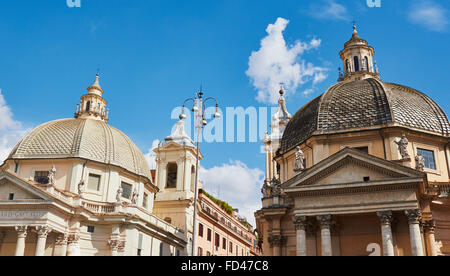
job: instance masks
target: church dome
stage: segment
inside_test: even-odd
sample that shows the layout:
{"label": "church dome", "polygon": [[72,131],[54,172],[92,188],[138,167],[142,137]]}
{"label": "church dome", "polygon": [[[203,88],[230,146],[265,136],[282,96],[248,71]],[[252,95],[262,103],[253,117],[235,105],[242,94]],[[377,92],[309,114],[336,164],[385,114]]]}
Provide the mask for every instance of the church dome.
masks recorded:
{"label": "church dome", "polygon": [[373,129],[396,125],[446,136],[450,135],[450,126],[448,118],[441,108],[430,98],[421,92],[405,86],[391,83],[385,83],[377,78],[368,78],[364,79],[338,83],[330,87],[324,94],[308,103],[295,114],[287,126],[282,139],[281,152],[289,151],[315,135],[328,134],[354,130]]}
{"label": "church dome", "polygon": [[79,158],[117,166],[137,175],[151,179],[150,174],[150,170],[144,156],[135,144],[123,133],[117,129],[108,125],[105,121],[87,118],[78,118],[76,119],[63,119],[49,122],[37,127],[18,143],[11,153],[8,159],[48,159]]}

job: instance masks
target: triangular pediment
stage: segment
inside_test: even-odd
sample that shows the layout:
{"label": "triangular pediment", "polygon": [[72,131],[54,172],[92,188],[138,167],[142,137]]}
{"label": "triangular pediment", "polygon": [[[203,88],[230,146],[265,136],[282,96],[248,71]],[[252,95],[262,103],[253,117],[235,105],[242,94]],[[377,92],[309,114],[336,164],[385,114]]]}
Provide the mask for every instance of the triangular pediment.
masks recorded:
{"label": "triangular pediment", "polygon": [[346,148],[322,161],[314,166],[294,177],[283,184],[283,188],[286,189],[309,185],[316,186],[324,186],[354,183],[375,183],[389,180],[404,179],[424,179],[424,173],[418,171],[398,164],[391,161],[388,161],[351,148]]}
{"label": "triangular pediment", "polygon": [[14,194],[14,200],[17,201],[27,201],[27,200],[35,202],[36,201],[48,201],[53,200],[51,196],[45,192],[22,179],[16,175],[11,173],[7,171],[0,171],[0,201],[5,201],[9,199],[10,194]]}

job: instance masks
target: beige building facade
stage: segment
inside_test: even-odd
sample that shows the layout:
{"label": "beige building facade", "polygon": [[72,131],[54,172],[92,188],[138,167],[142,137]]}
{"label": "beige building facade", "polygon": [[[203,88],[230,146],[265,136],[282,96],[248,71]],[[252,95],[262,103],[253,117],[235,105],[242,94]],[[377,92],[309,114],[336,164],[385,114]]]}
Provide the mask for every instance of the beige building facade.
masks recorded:
{"label": "beige building facade", "polygon": [[381,81],[374,57],[374,50],[358,33],[355,26],[352,36],[340,53],[344,69],[339,75],[338,83],[330,87],[324,94],[305,105],[293,117],[287,112],[282,89],[278,111],[273,118],[272,133],[263,140],[266,151],[266,180],[262,189],[262,208],[255,213],[258,232],[262,239],[265,255],[282,256],[410,256],[423,256],[450,255],[450,203],[449,160],[450,126],[447,116],[435,102],[423,93],[409,87]]}
{"label": "beige building facade", "polygon": [[58,120],[46,123],[33,130],[20,141],[0,168],[0,256],[34,256],[115,256],[120,255],[135,256],[186,255],[189,241],[186,237],[186,229],[178,227],[155,214],[155,198],[159,191],[158,187],[152,182],[149,167],[143,155],[137,147],[126,135],[108,124],[108,112],[97,74],[95,82],[88,89],[88,93],[82,96],[75,113],[75,118]]}

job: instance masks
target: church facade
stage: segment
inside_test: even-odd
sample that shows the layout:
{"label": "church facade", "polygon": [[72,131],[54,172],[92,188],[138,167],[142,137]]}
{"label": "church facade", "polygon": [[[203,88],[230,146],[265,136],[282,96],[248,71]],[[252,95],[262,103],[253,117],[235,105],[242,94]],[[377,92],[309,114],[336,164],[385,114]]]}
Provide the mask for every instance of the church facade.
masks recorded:
{"label": "church facade", "polygon": [[262,208],[255,213],[258,233],[263,242],[264,255],[277,256],[425,256],[450,255],[450,184],[449,180],[450,164],[450,124],[445,113],[432,99],[417,90],[401,85],[382,81],[374,57],[374,48],[361,38],[355,27],[351,38],[340,53],[343,64],[343,72],[339,71],[338,83],[332,86],[323,94],[302,107],[294,116],[289,115],[285,105],[284,90],[280,91],[279,109],[273,118],[272,133],[263,140],[266,152],[266,178],[262,190]]}
{"label": "church facade", "polygon": [[[0,169],[0,256],[123,256],[168,256],[189,255],[192,238],[192,222],[188,218],[192,216],[192,206],[191,171],[196,169],[192,160],[192,145],[181,145],[176,133],[166,138],[167,144],[157,152],[159,175],[154,183],[147,162],[139,149],[125,134],[108,124],[109,114],[97,74],[95,82],[88,88],[88,93],[82,96],[75,113],[75,118],[58,120],[46,123],[34,129],[18,143]],[[170,190],[160,183],[167,181],[165,177],[168,165],[160,166],[165,160],[174,162],[180,168],[189,167],[187,178],[170,179]],[[171,160],[181,154],[184,158]],[[164,219],[170,215],[174,219]]]}

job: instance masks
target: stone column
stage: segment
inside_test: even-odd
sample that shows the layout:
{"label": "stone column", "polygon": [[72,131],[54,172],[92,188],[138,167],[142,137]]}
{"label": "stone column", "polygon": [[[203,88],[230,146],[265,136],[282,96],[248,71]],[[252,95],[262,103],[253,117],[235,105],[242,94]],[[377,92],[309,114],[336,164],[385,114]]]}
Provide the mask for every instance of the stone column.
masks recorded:
{"label": "stone column", "polygon": [[293,221],[294,219],[294,224],[296,229],[297,239],[297,256],[307,256],[306,239],[306,221],[307,217],[305,216],[295,215]]}
{"label": "stone column", "polygon": [[24,256],[25,248],[25,241],[27,234],[27,230],[28,226],[16,226],[15,229],[17,232],[18,236],[16,245],[15,256]]}
{"label": "stone column", "polygon": [[271,252],[273,252],[272,256],[281,256],[281,247],[284,241],[284,239],[281,235],[273,234],[269,236],[268,240],[273,251]]}
{"label": "stone column", "polygon": [[46,240],[48,235],[51,231],[51,228],[47,226],[36,226],[36,229],[38,237],[36,246],[35,255],[36,256],[44,256],[45,252]]}
{"label": "stone column", "polygon": [[330,230],[331,228],[331,222],[332,216],[330,215],[324,215],[322,216],[317,216],[317,220],[319,221],[321,230],[321,236],[322,252],[322,256],[332,256],[331,232]]}
{"label": "stone column", "polygon": [[414,256],[424,256],[424,254],[421,233],[419,224],[420,218],[420,210],[416,209],[412,210],[406,210],[405,213],[408,219],[410,232],[410,238],[412,254]]}
{"label": "stone column", "polygon": [[3,246],[3,241],[6,235],[6,231],[2,230],[0,230],[0,251],[1,253],[2,244]]}
{"label": "stone column", "polygon": [[424,227],[423,225],[424,230],[430,249],[431,256],[438,256],[438,250],[436,245],[435,236],[435,228],[436,228],[434,220],[429,220],[424,222]]}
{"label": "stone column", "polygon": [[80,250],[79,241],[80,237],[78,233],[74,233],[74,234],[69,235],[68,239],[67,252],[67,256],[80,256],[81,254]]}
{"label": "stone column", "polygon": [[66,256],[67,254],[68,235],[67,233],[62,233],[57,236],[55,243],[55,251],[54,255],[57,256]]}
{"label": "stone column", "polygon": [[377,212],[378,217],[380,218],[381,226],[382,237],[383,247],[383,252],[384,256],[394,256],[394,250],[393,237],[391,225],[393,219],[391,211],[384,211],[382,212]]}
{"label": "stone column", "polygon": [[118,240],[114,240],[110,239],[109,241],[108,239],[108,243],[110,247],[111,251],[111,256],[118,256],[118,252],[120,244],[120,241]]}

